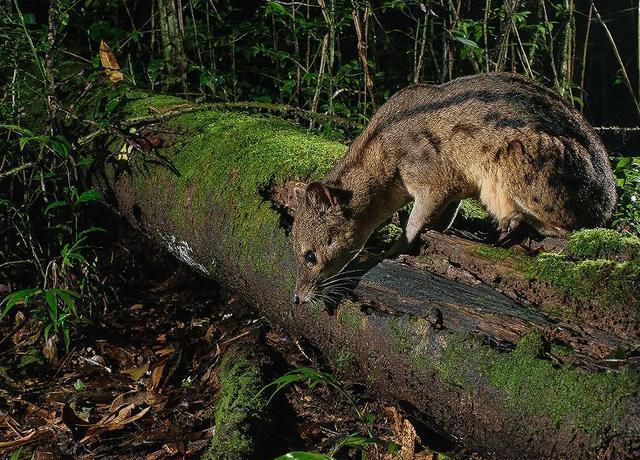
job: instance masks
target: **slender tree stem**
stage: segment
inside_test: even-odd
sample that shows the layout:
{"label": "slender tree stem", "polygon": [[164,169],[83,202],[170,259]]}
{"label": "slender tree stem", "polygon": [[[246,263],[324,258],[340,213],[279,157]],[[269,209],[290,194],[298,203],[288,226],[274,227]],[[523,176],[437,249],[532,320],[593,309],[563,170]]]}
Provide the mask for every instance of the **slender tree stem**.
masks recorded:
{"label": "slender tree stem", "polygon": [[[366,96],[368,92],[371,102],[373,111],[376,111],[376,103],[374,91],[373,81],[370,74],[367,56],[366,45],[360,19],[355,0],[352,0],[352,17],[356,33],[358,54],[363,69],[365,92],[365,115],[366,113]],[[365,15],[368,13],[365,7]]]}
{"label": "slender tree stem", "polygon": [[608,38],[611,44],[614,54],[617,60],[621,70],[624,82],[628,89],[635,105],[637,112],[638,116],[640,116],[640,105],[637,98],[634,90],[623,62],[622,58],[619,53],[617,46],[613,37],[608,27],[602,18],[597,8],[592,0],[591,4],[593,7],[593,11],[597,19],[603,27]]}
{"label": "slender tree stem", "polygon": [[584,43],[583,48],[582,61],[580,83],[580,92],[581,104],[580,111],[584,113],[585,97],[585,80],[587,64],[588,47],[589,43],[590,34],[592,18],[593,10],[593,5],[590,5],[587,18],[587,25],[585,33]]}

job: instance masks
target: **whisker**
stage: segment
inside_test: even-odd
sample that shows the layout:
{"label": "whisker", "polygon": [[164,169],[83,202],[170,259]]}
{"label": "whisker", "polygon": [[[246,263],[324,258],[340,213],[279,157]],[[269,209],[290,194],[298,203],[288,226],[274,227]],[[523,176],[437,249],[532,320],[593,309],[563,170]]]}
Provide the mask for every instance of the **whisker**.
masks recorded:
{"label": "whisker", "polygon": [[348,277],[336,279],[332,280],[328,282],[319,283],[318,286],[324,287],[329,286],[336,284],[348,284],[354,281],[359,280],[362,278],[358,276],[359,277]]}
{"label": "whisker", "polygon": [[342,270],[335,274],[331,276],[326,278],[325,281],[327,281],[338,277],[341,275],[352,274],[350,273],[364,272],[364,270],[362,269],[354,269],[350,270]]}

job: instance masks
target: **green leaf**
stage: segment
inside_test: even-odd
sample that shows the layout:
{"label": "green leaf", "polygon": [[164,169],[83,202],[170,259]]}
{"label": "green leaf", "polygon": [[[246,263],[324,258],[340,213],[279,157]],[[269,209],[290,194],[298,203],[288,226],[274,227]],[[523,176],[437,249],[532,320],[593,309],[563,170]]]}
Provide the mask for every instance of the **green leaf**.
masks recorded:
{"label": "green leaf", "polygon": [[81,167],[88,166],[89,166],[94,162],[94,158],[91,156],[86,156],[82,158],[77,162],[77,166]]}
{"label": "green leaf", "polygon": [[36,18],[34,14],[30,13],[24,13],[23,16],[24,24],[27,25],[35,25],[36,23]]}
{"label": "green leaf", "polygon": [[57,329],[58,321],[58,304],[57,297],[53,289],[47,289],[44,294],[45,300],[49,308],[49,315],[55,328]]}
{"label": "green leaf", "polygon": [[87,387],[86,385],[81,379],[77,379],[74,383],[73,386],[76,391],[84,391]]}
{"label": "green leaf", "polygon": [[0,124],[0,128],[6,129],[10,131],[14,132],[23,136],[32,137],[36,137],[36,134],[26,128],[24,128],[18,125],[6,124]]}
{"label": "green leaf", "polygon": [[323,454],[308,452],[298,451],[294,451],[278,457],[273,460],[335,460],[334,458]]}
{"label": "green leaf", "polygon": [[22,453],[23,447],[20,447],[20,448],[13,452],[9,458],[9,460],[20,460],[22,457]]}
{"label": "green leaf", "polygon": [[63,330],[63,339],[65,347],[65,349],[67,353],[69,352],[70,340],[70,331],[68,327],[64,327]]}
{"label": "green leaf", "polygon": [[19,139],[19,145],[20,151],[23,151],[27,143],[31,141],[34,141],[40,144],[45,144],[49,141],[49,137],[47,136],[42,135],[38,136],[24,136]]}
{"label": "green leaf", "polygon": [[37,288],[28,288],[30,289],[25,289],[14,292],[6,296],[0,304],[7,302],[3,310],[0,314],[0,318],[4,317],[17,303],[22,302],[26,304],[31,297],[38,295],[43,291]]}
{"label": "green leaf", "polygon": [[55,290],[56,295],[62,300],[66,308],[72,313],[77,316],[77,309],[76,304],[74,298],[80,298],[79,294],[73,291],[59,288]]}
{"label": "green leaf", "polygon": [[615,169],[617,171],[624,169],[632,163],[634,159],[633,157],[622,157],[617,163]]}
{"label": "green leaf", "polygon": [[467,47],[476,49],[480,49],[480,46],[474,41],[466,37],[462,31],[454,29],[449,31],[452,38],[460,43],[461,43]]}
{"label": "green leaf", "polygon": [[351,434],[339,443],[343,446],[357,448],[361,448],[372,445],[376,445],[387,446],[388,442],[382,439],[365,436],[358,434]]}
{"label": "green leaf", "polygon": [[287,10],[279,3],[275,1],[268,1],[266,7],[268,13],[287,15]]}
{"label": "green leaf", "polygon": [[68,204],[67,202],[63,201],[55,201],[47,206],[44,211],[45,214],[49,213],[51,210],[65,206],[69,205]]}
{"label": "green leaf", "polygon": [[83,203],[87,202],[98,201],[102,198],[102,194],[100,192],[93,189],[92,189],[84,191],[79,197],[78,196],[77,203]]}
{"label": "green leaf", "polygon": [[53,151],[57,154],[64,158],[68,157],[71,150],[71,145],[67,139],[62,136],[58,135],[50,138],[50,145]]}

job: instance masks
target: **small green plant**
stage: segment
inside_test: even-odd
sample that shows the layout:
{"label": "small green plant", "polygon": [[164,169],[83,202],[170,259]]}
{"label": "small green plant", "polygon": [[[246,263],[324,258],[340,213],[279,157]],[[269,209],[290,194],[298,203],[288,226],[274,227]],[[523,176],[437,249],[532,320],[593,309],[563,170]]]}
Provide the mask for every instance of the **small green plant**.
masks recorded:
{"label": "small green plant", "polygon": [[0,319],[6,316],[12,308],[18,304],[26,306],[30,304],[37,306],[32,312],[35,317],[46,323],[44,330],[45,339],[47,339],[51,331],[62,334],[66,350],[68,351],[70,342],[70,323],[78,317],[76,301],[80,296],[74,291],[58,288],[47,288],[43,289],[35,288],[30,288],[13,292],[4,298],[0,305],[3,307],[0,313]]}
{"label": "small green plant", "polygon": [[338,452],[344,448],[354,448],[360,452],[362,460],[365,460],[365,449],[370,446],[377,446],[384,447],[388,453],[397,454],[400,448],[397,444],[373,437],[369,428],[374,422],[373,414],[364,412],[359,408],[356,398],[348,391],[340,385],[333,374],[319,371],[311,368],[303,367],[293,370],[278,378],[261,389],[258,395],[275,387],[268,401],[272,400],[275,395],[290,385],[296,383],[305,383],[309,389],[313,389],[324,384],[335,390],[347,401],[354,411],[366,434],[354,433],[345,436],[336,442],[331,451],[327,454],[299,451],[291,452],[277,458],[276,460],[334,460]]}
{"label": "small green plant", "polygon": [[621,157],[613,159],[614,163],[614,174],[618,189],[618,203],[614,213],[612,224],[614,228],[625,230],[640,236],[640,157]]}

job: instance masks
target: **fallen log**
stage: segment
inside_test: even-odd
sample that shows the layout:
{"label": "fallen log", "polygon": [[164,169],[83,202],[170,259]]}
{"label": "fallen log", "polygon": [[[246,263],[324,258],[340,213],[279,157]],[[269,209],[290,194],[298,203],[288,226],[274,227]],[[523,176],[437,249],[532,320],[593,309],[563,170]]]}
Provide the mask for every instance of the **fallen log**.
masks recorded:
{"label": "fallen log", "polygon": [[[483,284],[472,286],[396,261],[384,261],[364,276],[352,299],[343,300],[333,315],[316,306],[293,307],[289,301],[296,277],[287,229],[291,221],[284,209],[292,182],[322,178],[345,151],[344,145],[305,131],[282,119],[211,110],[191,110],[181,114],[176,108],[185,106],[185,100],[164,96],[145,97],[128,104],[128,115],[137,118],[173,110],[172,118],[147,119],[149,124],[139,128],[136,135],[162,146],[152,154],[123,156],[98,179],[107,200],[135,226],[162,243],[177,257],[209,277],[215,277],[259,307],[269,320],[295,336],[304,336],[331,361],[340,376],[364,383],[376,395],[414,407],[425,423],[450,438],[496,458],[638,458],[640,451],[640,374],[626,362],[616,368],[602,364],[604,351],[637,344],[637,335],[620,335],[618,329],[602,330],[597,323],[583,327],[581,318],[563,318],[564,335],[556,336],[557,321],[532,305],[525,305]],[[121,140],[111,139],[106,146],[112,152],[131,151]]]}

